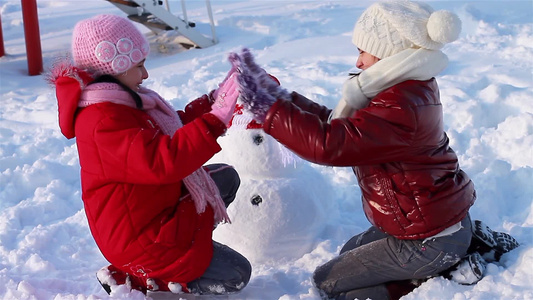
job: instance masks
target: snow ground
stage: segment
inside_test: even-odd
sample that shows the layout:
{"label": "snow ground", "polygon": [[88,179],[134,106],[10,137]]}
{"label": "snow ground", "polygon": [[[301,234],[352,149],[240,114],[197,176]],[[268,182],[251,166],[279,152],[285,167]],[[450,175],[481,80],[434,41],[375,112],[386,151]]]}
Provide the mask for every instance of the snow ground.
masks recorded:
{"label": "snow ground", "polygon": [[[472,218],[484,220],[492,229],[511,233],[523,245],[504,256],[499,264],[489,264],[486,277],[476,285],[465,286],[440,278],[431,279],[402,299],[533,299],[533,104],[533,5],[531,1],[429,1],[434,8],[455,11],[463,20],[463,31],[459,40],[443,49],[450,59],[450,66],[438,77],[444,109],[446,130],[463,168],[476,184],[478,199],[471,211]],[[95,279],[96,270],[107,264],[90,235],[81,202],[78,159],[75,143],[60,134],[57,123],[57,107],[53,91],[40,76],[28,76],[20,0],[3,0],[0,9],[6,55],[0,58],[0,273],[0,299],[110,299]],[[351,30],[356,19],[372,1],[299,1],[212,0],[218,43],[213,47],[185,51],[175,43],[174,34],[155,36],[144,27],[139,27],[150,38],[152,50],[146,64],[150,74],[145,86],[157,91],[177,108],[215,87],[228,70],[227,53],[249,47],[261,65],[280,80],[285,87],[331,107],[336,103],[346,74],[355,64],[357,52],[351,41]],[[285,176],[309,186],[327,186],[320,199],[313,199],[314,204],[328,200],[327,215],[311,225],[305,250],[287,242],[267,260],[254,259],[251,283],[242,292],[221,299],[320,299],[310,280],[314,268],[333,257],[348,238],[370,226],[361,209],[358,188],[351,170],[346,168],[329,168],[298,162],[307,172],[286,171]],[[38,1],[42,49],[45,67],[50,65],[55,57],[69,50],[72,29],[77,21],[101,13],[123,14],[107,1]],[[271,178],[255,178],[243,164],[241,176],[246,181],[272,188],[282,200],[286,198],[293,212],[309,213],[307,205],[295,203],[290,190],[277,189]],[[210,34],[203,1],[188,1],[188,18],[198,23],[198,29]],[[214,235],[232,247],[240,247],[230,234],[232,225],[225,225]],[[218,158],[229,158],[229,152],[238,151],[243,145],[229,143]],[[141,293],[117,293],[114,298],[145,299]],[[180,2],[171,0],[171,10],[179,15]],[[259,249],[245,248],[250,255],[260,257]],[[250,230],[270,230],[257,227],[250,223]],[[240,211],[233,211],[235,219]],[[162,296],[150,295],[155,300]]]}

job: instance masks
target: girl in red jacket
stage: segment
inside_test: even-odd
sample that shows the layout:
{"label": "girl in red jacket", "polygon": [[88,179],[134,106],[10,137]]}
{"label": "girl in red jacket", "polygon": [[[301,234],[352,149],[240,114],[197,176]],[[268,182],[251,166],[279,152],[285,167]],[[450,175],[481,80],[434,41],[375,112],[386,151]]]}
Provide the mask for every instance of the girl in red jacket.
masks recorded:
{"label": "girl in red jacket", "polygon": [[362,192],[363,209],[372,227],[350,239],[342,248],[340,255],[316,269],[313,278],[316,285],[326,297],[338,299],[396,299],[406,292],[395,288],[413,290],[408,284],[412,279],[423,279],[441,274],[459,263],[461,259],[473,276],[469,278],[461,270],[450,275],[463,283],[474,283],[482,277],[485,259],[489,261],[519,245],[509,235],[493,232],[480,221],[471,223],[468,213],[476,198],[474,185],[467,175],[460,169],[457,156],[449,146],[449,139],[444,131],[442,106],[435,77],[446,67],[448,59],[439,49],[458,38],[461,24],[457,16],[447,11],[434,12],[427,4],[404,1],[375,3],[365,11],[354,26],[353,43],[358,47],[359,55],[356,66],[363,71],[347,80],[343,87],[343,97],[333,111],[296,93],[288,94],[263,70],[254,63],[250,53],[245,49],[239,59],[248,67],[241,73],[242,99],[263,125],[263,130],[306,160],[323,165],[352,167]]}
{"label": "girl in red jacket", "polygon": [[234,200],[240,182],[238,174],[232,167],[223,164],[203,166],[221,148],[215,140],[226,131],[239,94],[237,82],[238,72],[233,67],[218,89],[193,101],[182,111],[177,112],[155,92],[140,85],[148,76],[144,63],[149,51],[149,43],[128,19],[112,15],[100,15],[77,23],[74,29],[72,44],[73,65],[67,62],[56,64],[51,71],[49,80],[55,84],[59,110],[59,123],[62,133],[68,138],[76,137],[81,169],[82,197],[91,232],[102,253],[111,264],[98,272],[97,277],[108,293],[123,283],[132,289],[157,291],[188,292],[200,294],[224,294],[236,292],[245,287],[250,278],[251,267],[247,259],[229,247],[212,241],[212,231],[219,222],[230,222],[225,208]]}

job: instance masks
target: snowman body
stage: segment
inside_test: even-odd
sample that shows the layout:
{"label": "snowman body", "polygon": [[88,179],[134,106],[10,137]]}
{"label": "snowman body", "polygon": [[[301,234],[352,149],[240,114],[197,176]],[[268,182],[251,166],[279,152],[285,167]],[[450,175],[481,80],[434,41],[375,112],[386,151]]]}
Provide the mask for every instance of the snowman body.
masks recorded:
{"label": "snowman body", "polygon": [[210,162],[222,162],[232,165],[240,175],[241,183],[234,202],[229,206],[228,211],[232,223],[219,226],[213,233],[213,239],[230,246],[253,262],[279,261],[297,259],[314,248],[330,216],[332,197],[332,187],[320,172],[296,156],[260,129],[245,129],[234,125],[218,140],[223,150],[212,158]]}

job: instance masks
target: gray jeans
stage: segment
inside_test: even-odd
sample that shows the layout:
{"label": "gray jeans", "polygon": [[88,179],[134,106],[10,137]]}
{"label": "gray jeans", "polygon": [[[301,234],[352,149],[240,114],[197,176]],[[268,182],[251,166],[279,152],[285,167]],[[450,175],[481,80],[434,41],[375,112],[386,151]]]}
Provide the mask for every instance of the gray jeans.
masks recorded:
{"label": "gray jeans", "polygon": [[[250,279],[252,268],[248,260],[243,256],[229,247],[214,241],[213,244],[214,248],[213,257],[209,266],[201,277],[187,284],[190,291],[196,294],[227,294],[237,292],[246,286]],[[207,165],[208,171],[219,189],[221,196],[227,208],[232,203],[235,198],[240,183],[240,179],[237,172],[230,166],[223,164],[214,164],[212,165]]]}
{"label": "gray jeans", "polygon": [[390,299],[385,283],[393,281],[412,279],[423,279],[434,276],[454,265],[467,254],[467,250],[470,244],[472,233],[470,217],[468,215],[461,223],[462,229],[450,235],[428,240],[401,240],[391,236],[373,227],[362,233],[351,238],[343,247],[339,255],[315,270],[313,277],[316,286],[328,297],[338,299]]}

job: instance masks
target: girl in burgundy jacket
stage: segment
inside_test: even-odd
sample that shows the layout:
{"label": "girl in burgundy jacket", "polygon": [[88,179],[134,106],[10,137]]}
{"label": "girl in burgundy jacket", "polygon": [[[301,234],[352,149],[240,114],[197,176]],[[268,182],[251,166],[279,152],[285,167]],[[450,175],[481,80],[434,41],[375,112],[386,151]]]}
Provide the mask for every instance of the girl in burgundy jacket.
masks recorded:
{"label": "girl in burgundy jacket", "polygon": [[[457,156],[449,146],[449,140],[443,128],[443,111],[435,78],[447,65],[448,59],[439,49],[459,36],[461,24],[457,16],[447,11],[434,12],[427,4],[405,1],[375,3],[363,13],[354,27],[353,40],[359,51],[357,67],[363,71],[347,80],[343,87],[343,97],[335,109],[331,110],[308,99],[297,93],[288,94],[263,70],[255,64],[249,51],[245,49],[240,57],[241,63],[247,66],[241,77],[242,97],[250,110],[263,125],[263,130],[307,161],[330,166],[352,166],[362,192],[363,209],[372,226],[366,231],[351,238],[343,247],[339,256],[317,268],[313,276],[314,282],[326,297],[338,299],[396,299],[414,287],[407,284],[411,279],[423,279],[440,274],[463,260],[473,273],[473,280],[462,278],[462,272],[453,274],[462,283],[473,283],[480,279],[483,273],[485,261],[471,242],[473,234],[472,225],[468,213],[476,198],[474,185],[467,175],[460,169]],[[516,241],[506,234],[492,232],[483,223],[476,221],[474,228],[481,245],[505,252],[517,246]]]}
{"label": "girl in burgundy jacket", "polygon": [[182,111],[177,112],[155,92],[140,85],[148,76],[144,63],[149,51],[149,43],[128,19],[112,15],[100,15],[77,23],[73,33],[72,52],[74,65],[64,62],[53,67],[49,80],[55,84],[59,110],[59,123],[62,133],[68,138],[76,137],[81,169],[82,197],[91,232],[102,253],[111,265],[100,270],[96,276],[109,294],[121,283],[145,293],[149,290],[156,291],[189,292],[201,294],[225,294],[239,291],[249,282],[251,267],[247,259],[233,250],[212,240],[212,231],[219,222],[230,222],[225,208],[233,201],[240,181],[234,169],[224,164],[203,166],[220,148],[216,141],[225,131],[233,112],[239,93],[236,79],[239,75],[234,67],[218,89],[193,101]]}

